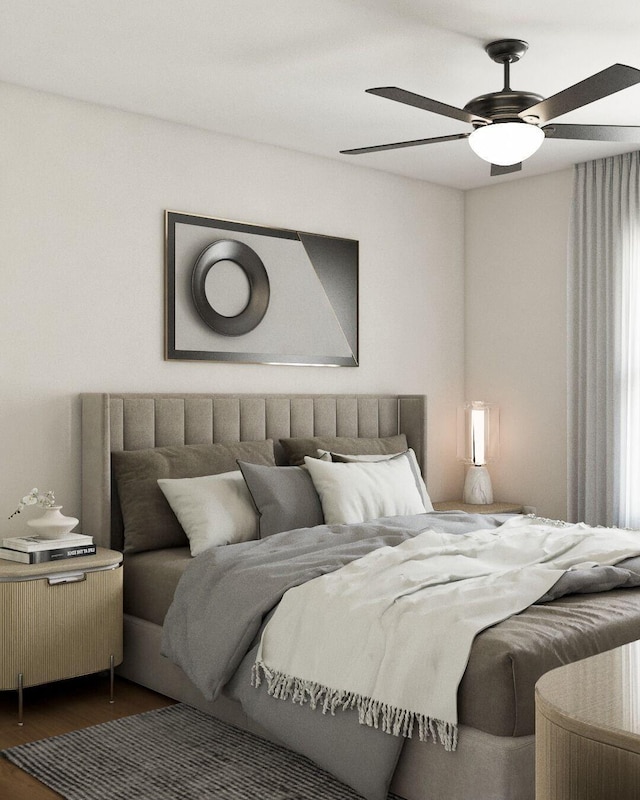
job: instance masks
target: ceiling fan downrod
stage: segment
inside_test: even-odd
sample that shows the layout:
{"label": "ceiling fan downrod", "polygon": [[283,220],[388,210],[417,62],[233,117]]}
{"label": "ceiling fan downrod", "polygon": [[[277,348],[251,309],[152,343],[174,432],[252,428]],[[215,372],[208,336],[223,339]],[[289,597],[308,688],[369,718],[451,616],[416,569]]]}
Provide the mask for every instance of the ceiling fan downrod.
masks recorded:
{"label": "ceiling fan downrod", "polygon": [[523,121],[517,116],[520,112],[543,99],[540,95],[531,92],[513,91],[510,86],[510,65],[520,60],[526,53],[528,49],[528,43],[522,40],[512,39],[503,39],[486,44],[485,51],[494,62],[502,64],[504,73],[504,86],[501,91],[489,93],[472,99],[463,108],[481,119],[474,121],[474,127],[485,124],[489,121]]}
{"label": "ceiling fan downrod", "polygon": [[522,40],[512,39],[504,39],[492,42],[485,46],[485,50],[491,59],[497,63],[502,63],[504,70],[504,84],[503,91],[511,91],[510,82],[510,65],[520,60],[526,53],[528,49],[528,43]]}

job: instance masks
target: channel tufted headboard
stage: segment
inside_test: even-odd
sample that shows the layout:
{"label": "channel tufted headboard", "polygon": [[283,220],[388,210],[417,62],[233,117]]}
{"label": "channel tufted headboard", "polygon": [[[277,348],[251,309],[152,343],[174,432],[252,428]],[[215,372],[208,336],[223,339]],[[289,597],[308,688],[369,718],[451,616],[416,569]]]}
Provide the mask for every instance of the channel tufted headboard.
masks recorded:
{"label": "channel tufted headboard", "polygon": [[112,490],[111,452],[177,445],[273,439],[279,457],[279,438],[320,436],[379,437],[404,433],[424,472],[426,463],[426,397],[422,395],[342,395],[226,394],[121,394],[94,393],[82,395],[82,528],[101,546],[122,549],[122,523],[117,498]]}

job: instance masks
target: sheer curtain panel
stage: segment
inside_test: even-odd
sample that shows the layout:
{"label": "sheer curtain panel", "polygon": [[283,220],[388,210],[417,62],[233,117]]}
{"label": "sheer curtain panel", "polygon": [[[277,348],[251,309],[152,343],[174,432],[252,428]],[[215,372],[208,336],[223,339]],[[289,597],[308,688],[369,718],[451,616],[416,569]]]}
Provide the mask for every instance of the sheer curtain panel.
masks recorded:
{"label": "sheer curtain panel", "polygon": [[577,165],[575,169],[573,203],[569,241],[568,290],[569,383],[568,390],[568,518],[573,521],[628,527],[640,527],[640,153],[636,152]]}

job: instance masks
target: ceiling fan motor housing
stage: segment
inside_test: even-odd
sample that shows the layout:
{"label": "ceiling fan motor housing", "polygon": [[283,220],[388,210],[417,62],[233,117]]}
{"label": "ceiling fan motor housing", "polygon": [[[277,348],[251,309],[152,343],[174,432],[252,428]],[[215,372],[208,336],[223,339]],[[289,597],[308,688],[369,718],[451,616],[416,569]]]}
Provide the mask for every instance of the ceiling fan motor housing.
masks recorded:
{"label": "ceiling fan motor housing", "polygon": [[[472,114],[495,122],[502,121],[513,121],[522,122],[519,113],[540,102],[544,99],[541,95],[529,92],[510,90],[502,90],[502,91],[485,94],[472,99],[464,106],[464,110]],[[472,123],[476,126],[487,123],[480,120]],[[533,119],[526,121],[536,122]]]}

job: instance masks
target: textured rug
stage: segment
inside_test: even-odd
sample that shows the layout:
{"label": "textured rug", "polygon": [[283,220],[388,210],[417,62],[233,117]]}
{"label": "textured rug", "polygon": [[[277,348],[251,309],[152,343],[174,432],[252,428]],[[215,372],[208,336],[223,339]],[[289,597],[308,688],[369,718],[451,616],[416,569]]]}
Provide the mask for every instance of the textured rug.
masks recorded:
{"label": "textured rug", "polygon": [[[177,704],[4,750],[3,756],[69,800],[280,800],[361,800],[360,796],[302,756],[218,720],[184,704]],[[388,800],[401,800],[390,794]]]}

